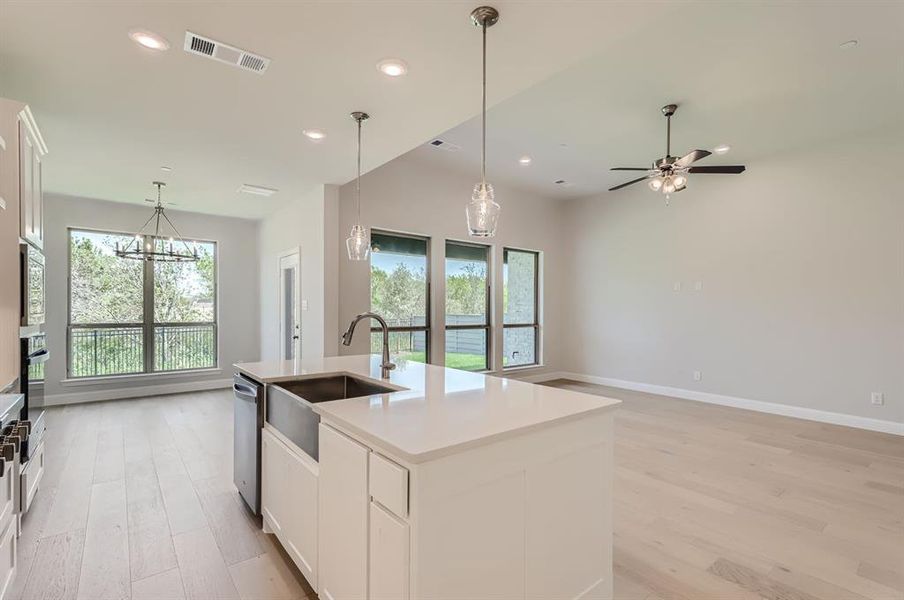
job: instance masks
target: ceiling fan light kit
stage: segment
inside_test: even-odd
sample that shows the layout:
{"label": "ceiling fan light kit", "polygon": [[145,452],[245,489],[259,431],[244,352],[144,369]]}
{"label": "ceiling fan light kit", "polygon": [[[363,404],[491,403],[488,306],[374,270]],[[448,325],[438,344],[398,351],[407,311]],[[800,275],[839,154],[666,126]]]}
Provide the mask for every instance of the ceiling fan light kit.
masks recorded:
{"label": "ceiling fan light kit", "polygon": [[671,118],[677,110],[678,104],[669,104],[662,107],[661,111],[667,120],[666,153],[665,157],[655,160],[651,169],[639,167],[615,167],[610,170],[617,171],[647,171],[646,175],[611,188],[608,191],[615,191],[648,179],[648,187],[652,190],[664,194],[668,205],[671,194],[686,190],[688,181],[688,173],[698,173],[737,174],[744,171],[745,167],[741,165],[725,166],[691,166],[695,162],[712,154],[710,151],[697,149],[692,151],[680,158],[673,157],[670,153],[671,139]]}

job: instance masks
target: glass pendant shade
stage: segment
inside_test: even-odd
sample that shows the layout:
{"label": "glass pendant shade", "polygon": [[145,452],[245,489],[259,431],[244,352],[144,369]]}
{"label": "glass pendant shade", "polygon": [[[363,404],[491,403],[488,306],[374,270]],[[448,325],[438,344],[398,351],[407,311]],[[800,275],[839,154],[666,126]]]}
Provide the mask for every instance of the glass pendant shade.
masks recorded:
{"label": "glass pendant shade", "polygon": [[650,180],[649,185],[650,189],[654,191],[658,191],[662,188],[663,182],[660,177],[656,177]]}
{"label": "glass pendant shade", "polygon": [[466,209],[469,234],[476,237],[494,237],[501,208],[495,201],[493,188],[491,184],[483,182],[476,185],[470,202]]}
{"label": "glass pendant shade", "polygon": [[369,237],[367,231],[363,226],[357,224],[352,227],[350,236],[346,240],[347,251],[349,260],[356,261],[363,261],[368,259],[370,250],[370,246]]}

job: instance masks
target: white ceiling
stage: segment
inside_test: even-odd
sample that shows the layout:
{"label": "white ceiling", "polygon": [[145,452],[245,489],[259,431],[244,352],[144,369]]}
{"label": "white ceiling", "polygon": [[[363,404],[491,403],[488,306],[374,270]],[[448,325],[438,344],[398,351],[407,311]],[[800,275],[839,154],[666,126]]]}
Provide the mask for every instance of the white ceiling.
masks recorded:
{"label": "white ceiling", "polygon": [[[659,107],[674,102],[680,105],[672,124],[672,155],[680,156],[694,148],[711,149],[722,142],[732,146],[728,155],[706,157],[699,164],[743,164],[754,170],[758,159],[875,129],[892,128],[904,134],[904,8],[903,2],[708,3],[683,4],[681,10],[662,14],[651,7],[644,27],[609,42],[606,50],[493,107],[488,116],[488,179],[553,198],[572,198],[596,194],[638,176],[631,173],[610,173],[613,166],[647,167],[654,160],[665,155],[665,121]],[[423,145],[411,153],[417,159],[473,173],[476,181],[479,171],[480,122],[477,117],[438,136],[462,147],[455,154]],[[856,48],[842,49],[838,44],[853,38],[860,40]],[[524,154],[534,158],[530,167],[521,167],[517,161]],[[568,188],[553,184],[559,178],[572,183]],[[737,177],[740,184],[742,176],[708,175],[704,177]]]}
{"label": "white ceiling", "polygon": [[[45,189],[51,192],[136,203],[151,195],[154,178],[169,182],[165,196],[184,210],[258,218],[286,199],[321,183],[344,183],[354,176],[354,123],[347,113],[362,109],[373,115],[365,129],[365,168],[374,168],[478,113],[480,32],[469,23],[468,15],[477,2],[212,2],[202,1],[112,2],[102,1],[58,2],[4,0],[0,5],[0,95],[30,103],[51,151],[45,162]],[[591,55],[618,48],[619,40],[648,25],[648,17],[678,13],[679,5],[623,2],[503,2],[493,2],[501,12],[501,22],[490,30],[490,104],[502,100]],[[273,59],[268,71],[260,76],[183,52],[182,47],[186,29]],[[159,54],[136,46],[126,35],[131,28],[145,28],[166,37],[172,48]],[[376,72],[376,62],[388,56],[404,58],[410,65],[410,75],[393,81]],[[241,195],[234,191],[242,182],[280,189],[272,199]],[[303,128],[324,128],[329,137],[316,145],[300,134]],[[641,72],[653,73],[654,64],[640,64],[635,55],[629,59]],[[597,95],[608,86],[603,80],[589,85]],[[160,173],[161,165],[173,166],[173,173]]]}

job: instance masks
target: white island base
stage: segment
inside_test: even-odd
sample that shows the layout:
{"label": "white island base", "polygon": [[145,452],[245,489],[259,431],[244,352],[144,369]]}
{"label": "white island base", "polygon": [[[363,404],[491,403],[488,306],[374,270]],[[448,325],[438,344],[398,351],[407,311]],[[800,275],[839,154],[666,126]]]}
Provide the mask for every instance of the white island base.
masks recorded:
{"label": "white island base", "polygon": [[524,398],[520,406],[498,398],[486,416],[511,413],[517,420],[525,416],[528,403],[544,412],[561,401],[573,413],[453,446],[440,439],[433,446],[409,425],[427,427],[447,408],[443,403],[454,400],[467,412],[470,399],[418,400],[424,405],[411,413],[402,391],[395,406],[391,394],[315,405],[321,419],[319,427],[319,464],[268,424],[264,428],[262,509],[265,530],[274,532],[322,600],[491,599],[608,599],[612,597],[612,484],[613,458],[612,409],[618,402],[576,394],[553,396],[561,391],[488,377],[481,389],[499,388],[507,399]]}

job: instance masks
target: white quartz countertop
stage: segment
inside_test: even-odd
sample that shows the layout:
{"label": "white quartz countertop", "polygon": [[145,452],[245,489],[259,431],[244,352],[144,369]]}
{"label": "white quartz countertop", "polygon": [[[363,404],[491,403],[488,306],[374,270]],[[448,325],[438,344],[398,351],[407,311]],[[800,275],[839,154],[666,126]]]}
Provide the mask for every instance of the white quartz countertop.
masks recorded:
{"label": "white quartz countertop", "polygon": [[380,356],[362,355],[299,361],[271,361],[235,364],[236,369],[259,382],[271,384],[332,374],[350,374],[397,388],[397,392],[313,404],[314,409],[321,417],[411,463],[419,463],[532,430],[612,409],[621,402],[617,400],[508,379],[401,360],[388,382],[380,379]]}

